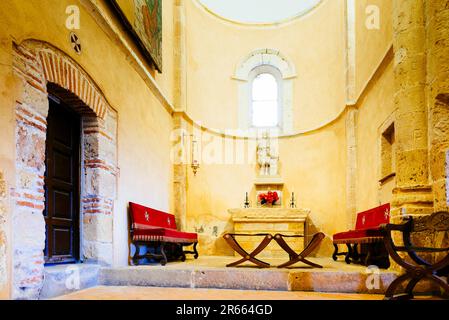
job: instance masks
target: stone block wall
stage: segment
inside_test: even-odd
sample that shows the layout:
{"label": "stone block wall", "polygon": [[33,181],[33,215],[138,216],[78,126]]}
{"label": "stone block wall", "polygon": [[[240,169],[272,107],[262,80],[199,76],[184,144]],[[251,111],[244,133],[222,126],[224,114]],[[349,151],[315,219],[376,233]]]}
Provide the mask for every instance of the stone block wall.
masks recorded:
{"label": "stone block wall", "polygon": [[116,197],[117,173],[117,114],[109,105],[101,92],[90,77],[70,58],[59,50],[41,42],[31,40],[19,45],[14,45],[13,66],[14,73],[21,87],[21,93],[16,102],[16,184],[12,189],[12,198],[14,202],[12,223],[13,233],[13,299],[36,299],[42,287],[44,274],[45,222],[43,212],[45,205],[45,193],[44,186],[46,134],[48,109],[49,107],[47,89],[70,104],[82,116],[81,203],[81,255],[84,261],[108,265],[112,263],[113,208]]}
{"label": "stone block wall", "polygon": [[433,202],[430,184],[428,178],[429,174],[428,159],[428,130],[425,89],[426,85],[426,49],[425,42],[426,38],[424,4],[424,0],[395,0],[393,8],[393,23],[394,27],[393,40],[395,55],[395,64],[394,68],[395,80],[395,104],[397,108],[397,112],[395,129],[396,133],[396,188],[394,192],[392,214],[393,218],[400,217],[402,213],[411,214],[430,214],[433,209]]}
{"label": "stone block wall", "polygon": [[434,1],[428,0],[425,2],[426,22],[427,69],[427,93],[429,119],[430,171],[434,197],[434,202],[435,210],[445,210],[449,209],[448,184],[449,152],[449,42],[448,38],[449,30],[449,0],[442,0]]}
{"label": "stone block wall", "polygon": [[449,141],[449,58],[449,43],[447,37],[449,30],[449,0],[395,0],[394,5],[394,13],[395,84],[396,90],[395,101],[398,109],[397,124],[397,139],[398,143],[397,158],[398,185],[395,191],[395,207],[405,209],[411,214],[427,214],[433,211],[444,210],[448,209],[448,198],[447,177]]}
{"label": "stone block wall", "polygon": [[14,51],[13,69],[22,86],[22,96],[17,100],[15,109],[16,117],[16,183],[11,194],[14,204],[12,217],[13,269],[13,288],[12,297],[20,299],[28,299],[38,296],[43,277],[44,258],[43,253],[45,245],[45,223],[43,215],[45,196],[44,185],[45,163],[46,118],[48,114],[48,101],[44,76],[40,71],[40,67],[34,53],[23,47],[16,47]]}
{"label": "stone block wall", "polygon": [[[395,222],[401,221],[402,214],[423,215],[449,208],[448,193],[449,108],[449,44],[448,40],[449,28],[449,0],[394,0],[394,9],[395,87],[396,91],[395,100],[398,109],[397,122],[397,185],[394,191],[393,212]],[[414,239],[417,245],[440,247],[448,243],[448,233],[427,233],[420,235]]]}
{"label": "stone block wall", "polygon": [[[426,26],[427,68],[427,82],[428,84],[426,93],[428,104],[429,126],[429,150],[430,174],[433,194],[434,208],[435,211],[447,211],[449,208],[449,37],[449,0],[437,0],[439,1],[425,0]],[[437,247],[448,247],[449,243],[449,233],[438,232],[433,234],[432,241]],[[443,254],[435,256],[437,260],[444,258]]]}

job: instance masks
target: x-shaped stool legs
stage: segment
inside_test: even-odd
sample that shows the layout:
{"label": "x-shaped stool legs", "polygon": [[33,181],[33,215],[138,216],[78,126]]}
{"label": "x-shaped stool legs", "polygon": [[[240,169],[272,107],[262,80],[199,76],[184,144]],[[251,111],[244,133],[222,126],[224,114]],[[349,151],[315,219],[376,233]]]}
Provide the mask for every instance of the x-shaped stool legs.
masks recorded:
{"label": "x-shaped stool legs", "polygon": [[[266,248],[273,239],[272,235],[268,234],[247,235],[243,234],[225,234],[224,238],[233,250],[242,256],[243,258],[233,263],[227,265],[227,267],[233,267],[241,264],[247,261],[249,261],[261,268],[269,268],[270,264],[267,263],[255,258],[256,256]],[[240,246],[235,239],[235,236],[264,236],[262,242],[258,245],[256,249],[250,253],[249,253]]]}
{"label": "x-shaped stool legs", "polygon": [[298,254],[288,245],[284,239],[284,237],[299,237],[297,236],[287,236],[280,234],[275,234],[275,241],[290,255],[290,260],[282,265],[278,266],[278,268],[285,268],[297,263],[301,262],[313,267],[318,268],[323,268],[322,266],[314,263],[305,258],[312,253],[321,242],[325,236],[322,232],[315,234],[312,240],[306,248],[302,252]]}

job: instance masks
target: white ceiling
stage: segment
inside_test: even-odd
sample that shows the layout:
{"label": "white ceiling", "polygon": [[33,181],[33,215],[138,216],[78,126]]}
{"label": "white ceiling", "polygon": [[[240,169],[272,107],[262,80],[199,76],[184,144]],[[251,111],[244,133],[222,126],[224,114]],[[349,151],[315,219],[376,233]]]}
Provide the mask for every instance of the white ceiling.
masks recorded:
{"label": "white ceiling", "polygon": [[211,11],[218,15],[230,20],[246,23],[272,23],[277,22],[303,14],[318,5],[321,0],[197,0]]}

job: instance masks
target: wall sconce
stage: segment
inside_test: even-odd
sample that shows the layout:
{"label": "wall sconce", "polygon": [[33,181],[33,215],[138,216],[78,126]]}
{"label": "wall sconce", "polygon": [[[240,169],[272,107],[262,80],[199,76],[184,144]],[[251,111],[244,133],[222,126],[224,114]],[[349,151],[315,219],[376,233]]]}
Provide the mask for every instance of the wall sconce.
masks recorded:
{"label": "wall sconce", "polygon": [[195,177],[197,173],[197,172],[200,167],[199,161],[198,158],[198,142],[195,137],[194,135],[191,135],[192,140],[191,144],[191,167]]}

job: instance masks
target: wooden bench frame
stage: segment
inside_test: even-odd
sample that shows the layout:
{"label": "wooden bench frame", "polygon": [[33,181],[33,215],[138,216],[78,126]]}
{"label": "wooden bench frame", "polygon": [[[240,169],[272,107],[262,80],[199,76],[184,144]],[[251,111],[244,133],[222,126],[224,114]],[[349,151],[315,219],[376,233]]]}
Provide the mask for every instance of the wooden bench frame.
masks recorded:
{"label": "wooden bench frame", "polygon": [[[166,265],[168,261],[179,260],[186,261],[186,254],[193,254],[196,260],[199,255],[197,250],[198,238],[197,234],[178,231],[176,225],[174,215],[133,203],[130,203],[130,214],[131,224],[130,229],[131,241],[135,246],[135,252],[132,258],[133,265],[139,265],[139,261],[145,258],[158,260],[162,266]],[[134,214],[138,215],[138,212],[133,212],[133,208],[138,211],[144,209],[146,222],[140,216],[137,224]],[[141,247],[146,247],[148,252],[141,254]],[[193,246],[193,250],[189,251],[183,249],[188,246]],[[195,239],[183,239],[187,237],[195,237]],[[166,231],[170,236],[165,236]],[[154,252],[149,251],[150,247]],[[149,217],[154,216],[154,220]],[[157,223],[150,221],[158,221]]]}
{"label": "wooden bench frame", "polygon": [[[199,256],[197,249],[197,242],[193,243],[180,243],[168,242],[146,241],[133,241],[132,243],[135,245],[136,249],[134,254],[132,258],[133,265],[140,265],[140,260],[145,258],[158,260],[163,267],[170,261],[174,261],[179,260],[183,262],[186,261],[186,254],[193,254],[196,260]],[[160,250],[160,254],[148,252],[141,254],[141,247],[145,247],[148,249],[149,246],[152,246],[155,251]],[[182,248],[185,246],[193,246],[193,251],[186,251]]]}
{"label": "wooden bench frame", "polygon": [[[442,275],[448,276],[449,272],[449,247],[445,248],[441,248],[419,247],[412,244],[412,234],[420,232],[445,232],[449,231],[449,212],[437,212],[429,216],[415,218],[411,217],[404,217],[405,223],[401,224],[386,224],[382,226],[382,232],[384,236],[384,242],[390,256],[397,264],[404,268],[405,273],[392,282],[386,292],[385,299],[390,300],[409,299],[413,299],[413,290],[420,281],[425,280],[429,280],[443,291],[443,297],[449,300],[449,287],[448,282],[443,280]],[[434,263],[428,261],[418,255],[418,253],[447,253],[444,258]],[[402,233],[403,246],[396,246],[392,236],[392,232],[398,232]],[[399,287],[408,280],[404,293],[396,294]],[[406,257],[401,257],[400,252],[407,253]],[[410,258],[411,262],[405,260],[405,258]]]}

